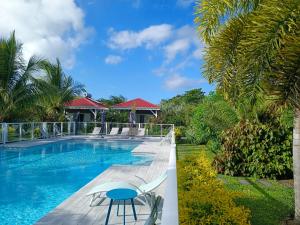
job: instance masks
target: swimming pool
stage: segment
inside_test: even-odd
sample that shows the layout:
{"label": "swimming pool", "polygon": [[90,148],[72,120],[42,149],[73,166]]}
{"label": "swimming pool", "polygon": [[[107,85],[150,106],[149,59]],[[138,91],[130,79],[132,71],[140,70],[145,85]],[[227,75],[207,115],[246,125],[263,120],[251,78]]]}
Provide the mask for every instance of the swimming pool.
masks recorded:
{"label": "swimming pool", "polygon": [[113,164],[144,164],[152,160],[147,156],[139,156],[132,154],[132,151],[140,142],[107,141],[91,140],[68,140],[33,147],[8,149],[0,147],[0,225],[28,225],[34,223],[43,216],[106,169]]}

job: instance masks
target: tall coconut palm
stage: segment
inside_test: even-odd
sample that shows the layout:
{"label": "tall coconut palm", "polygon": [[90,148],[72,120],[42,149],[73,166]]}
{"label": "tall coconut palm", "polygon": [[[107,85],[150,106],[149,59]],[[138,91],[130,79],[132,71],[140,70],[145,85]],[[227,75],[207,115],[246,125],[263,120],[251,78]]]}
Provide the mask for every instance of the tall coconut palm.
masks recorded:
{"label": "tall coconut palm", "polygon": [[83,85],[76,83],[71,77],[66,75],[63,71],[60,61],[59,62],[58,58],[55,64],[50,63],[49,61],[45,61],[41,62],[41,67],[45,74],[44,76],[35,79],[36,90],[38,95],[37,105],[40,110],[40,116],[42,120],[55,121],[60,121],[64,120],[64,104],[84,92],[84,88]]}
{"label": "tall coconut palm", "polygon": [[22,44],[16,41],[15,32],[13,32],[8,39],[1,38],[0,41],[0,121],[13,120],[13,116],[23,114],[21,113],[33,104],[34,97],[33,86],[31,82],[30,83],[30,78],[34,72],[38,70],[39,59],[31,57],[26,65],[22,55]]}
{"label": "tall coconut palm", "polygon": [[258,100],[260,96],[264,96],[269,101],[278,106],[288,106],[293,107],[295,114],[294,121],[293,152],[294,174],[295,198],[295,221],[300,222],[300,0],[228,0],[224,1],[216,0],[203,0],[197,2],[195,22],[198,24],[198,29],[207,45],[205,57],[205,75],[211,82],[215,82],[218,88],[227,98],[233,102],[243,98],[246,98],[254,102]]}

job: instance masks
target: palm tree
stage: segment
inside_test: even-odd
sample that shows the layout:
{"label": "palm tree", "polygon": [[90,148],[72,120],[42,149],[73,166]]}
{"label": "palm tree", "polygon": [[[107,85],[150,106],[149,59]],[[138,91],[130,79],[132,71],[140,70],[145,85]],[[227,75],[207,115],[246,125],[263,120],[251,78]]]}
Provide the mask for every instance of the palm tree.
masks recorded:
{"label": "palm tree", "polygon": [[294,174],[295,200],[295,221],[300,223],[300,0],[228,0],[224,1],[216,0],[202,0],[197,2],[195,23],[196,22],[198,26],[198,30],[207,45],[205,57],[205,75],[211,82],[215,82],[219,91],[228,99],[233,102],[243,99],[247,99],[254,104],[263,96],[263,97],[277,106],[292,107],[295,113],[294,120],[293,152]]}
{"label": "palm tree", "polygon": [[41,67],[45,74],[46,75],[39,78],[35,78],[34,81],[36,88],[36,92],[38,96],[37,105],[40,110],[40,116],[42,120],[53,121],[64,121],[64,104],[69,101],[73,99],[84,92],[84,88],[83,85],[76,83],[71,77],[66,75],[63,71],[60,61],[59,62],[58,58],[55,64],[50,63],[49,61],[45,61],[41,62]]}
{"label": "palm tree", "polygon": [[20,115],[25,110],[33,104],[34,97],[33,86],[30,80],[33,73],[38,70],[39,59],[31,57],[26,65],[22,55],[22,44],[16,41],[15,32],[13,32],[8,39],[1,38],[0,41],[0,121],[5,121],[13,119],[13,115]]}

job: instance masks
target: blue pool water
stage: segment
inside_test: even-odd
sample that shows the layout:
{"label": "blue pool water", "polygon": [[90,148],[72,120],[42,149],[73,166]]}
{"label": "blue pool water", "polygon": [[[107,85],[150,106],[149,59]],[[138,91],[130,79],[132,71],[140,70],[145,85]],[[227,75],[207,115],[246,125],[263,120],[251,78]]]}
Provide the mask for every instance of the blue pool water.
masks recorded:
{"label": "blue pool water", "polygon": [[44,145],[27,148],[21,148],[10,149],[0,148],[0,225],[28,225],[34,223],[64,200],[113,164],[141,164],[149,162],[150,158],[145,156],[134,156],[131,151],[139,144],[135,142],[117,142],[73,140],[71,141],[65,141]]}

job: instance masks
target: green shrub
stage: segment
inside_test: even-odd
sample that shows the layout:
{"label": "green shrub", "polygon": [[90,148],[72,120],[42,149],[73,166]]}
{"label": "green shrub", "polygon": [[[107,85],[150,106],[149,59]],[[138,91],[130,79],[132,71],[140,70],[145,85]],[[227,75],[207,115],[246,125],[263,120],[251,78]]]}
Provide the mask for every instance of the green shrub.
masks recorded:
{"label": "green shrub", "polygon": [[196,144],[205,144],[211,139],[217,139],[222,131],[234,125],[238,122],[238,118],[236,113],[232,106],[227,102],[226,102],[222,96],[212,93],[208,96],[206,96],[202,104],[199,105],[196,109],[191,120],[190,126],[187,130],[187,137],[190,142]]}
{"label": "green shrub", "polygon": [[245,121],[246,122],[241,122],[232,128],[223,133],[222,138],[222,151],[215,158],[214,162],[219,172],[229,175],[236,176],[250,176],[270,178],[288,178],[292,177],[292,133],[291,129],[288,129],[277,124],[263,124],[256,121],[251,122]]}
{"label": "green shrub", "polygon": [[39,138],[41,135],[41,131],[39,127],[36,127],[34,130],[34,136],[35,138]]}
{"label": "green shrub", "polygon": [[249,224],[249,217],[250,211],[242,206],[237,206],[233,199],[239,196],[237,193],[227,190],[221,181],[217,179],[216,173],[212,167],[210,162],[205,154],[206,153],[201,153],[199,158],[191,157],[186,158],[178,163],[178,182],[179,204],[179,217],[181,225],[217,224],[230,225],[234,224],[239,225],[244,225]]}
{"label": "green shrub", "polygon": [[220,151],[221,147],[221,143],[219,139],[217,138],[213,139],[212,139],[207,142],[206,146],[207,150],[212,152],[214,153],[218,153]]}

